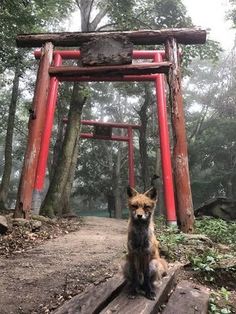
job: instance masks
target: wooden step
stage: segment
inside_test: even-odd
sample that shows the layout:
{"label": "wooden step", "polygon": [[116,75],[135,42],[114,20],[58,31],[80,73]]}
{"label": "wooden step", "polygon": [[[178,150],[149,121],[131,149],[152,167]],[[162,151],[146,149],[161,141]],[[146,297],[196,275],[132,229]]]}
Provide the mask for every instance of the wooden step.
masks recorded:
{"label": "wooden step", "polygon": [[176,264],[169,268],[168,275],[160,281],[157,287],[157,295],[156,300],[153,301],[148,299],[141,295],[134,299],[128,298],[127,287],[122,275],[117,275],[105,282],[97,286],[93,286],[87,289],[81,294],[74,297],[53,313],[56,314],[93,314],[104,313],[108,314],[113,313],[132,314],[130,313],[145,314],[156,313],[161,305],[165,303],[175,283],[177,273],[181,265],[180,264]]}
{"label": "wooden step", "polygon": [[209,290],[203,286],[197,285],[191,282],[184,280],[177,285],[175,290],[171,296],[165,308],[161,314],[204,314],[208,313]]}
{"label": "wooden step", "polygon": [[125,285],[125,281],[123,275],[119,274],[104,282],[97,286],[88,287],[84,292],[74,297],[70,300],[63,304],[63,306],[56,310],[53,314],[88,314],[99,313],[101,308],[102,310],[110,300],[113,300]]}
{"label": "wooden step", "polygon": [[168,298],[170,292],[175,284],[176,278],[177,273],[180,267],[179,264],[170,268],[167,275],[160,281],[157,287],[156,296],[156,300],[149,300],[145,297],[140,295],[133,299],[128,298],[127,287],[124,288],[121,293],[100,312],[102,314],[135,314],[133,313],[142,314],[146,314],[157,313],[159,308]]}

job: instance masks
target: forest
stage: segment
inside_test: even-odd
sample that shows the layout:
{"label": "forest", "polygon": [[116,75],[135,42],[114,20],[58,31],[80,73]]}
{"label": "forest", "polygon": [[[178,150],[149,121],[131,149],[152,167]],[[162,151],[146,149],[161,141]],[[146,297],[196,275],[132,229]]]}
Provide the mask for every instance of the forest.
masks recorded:
{"label": "forest", "polygon": [[[80,132],[86,132],[86,126],[80,127],[80,120],[90,120],[128,123],[142,125],[141,130],[134,133],[136,187],[141,190],[147,189],[154,174],[161,176],[160,152],[154,88],[151,83],[98,83],[64,83],[60,86],[59,97],[50,148],[44,197],[41,212],[51,217],[74,211],[83,214],[83,211],[96,211],[102,215],[122,216],[126,200],[124,191],[128,181],[127,172],[127,143],[80,139]],[[0,108],[2,118],[0,140],[1,165],[0,170],[1,177],[0,198],[1,210],[14,208],[27,139],[28,121],[32,101],[37,70],[37,62],[34,58],[32,49],[16,48],[15,37],[19,33],[65,31],[71,24],[79,31],[126,30],[194,27],[182,1],[177,0],[155,1],[82,1],[41,1],[2,1],[1,6],[1,34],[0,67],[1,84],[0,95]],[[207,45],[182,46],[182,68],[184,101],[192,194],[195,209],[208,200],[223,197],[230,199],[236,199],[236,159],[235,136],[236,131],[235,114],[235,49],[226,52],[217,41],[207,40]],[[232,27],[235,20],[235,1],[231,1],[231,12],[225,12],[226,17],[232,21]],[[160,211],[164,212],[161,178],[158,183]],[[70,164],[62,159],[64,155],[70,156]],[[67,117],[71,123],[64,124],[63,119]]]}
{"label": "forest", "polygon": [[[25,217],[19,205],[19,188],[31,121],[35,119],[33,104],[39,61],[34,54],[36,48],[19,48],[16,41],[17,35],[30,33],[125,31],[133,30],[198,29],[188,12],[184,0],[1,0],[0,5],[0,109],[1,117],[0,136],[0,314],[126,313],[206,313],[225,314],[236,313],[236,147],[236,39],[230,50],[224,48],[220,42],[211,39],[211,30],[207,29],[207,40],[205,44],[191,45],[180,45],[182,86],[191,188],[196,219],[192,219],[193,227],[185,232],[179,222],[180,229],[166,224],[166,213],[163,183],[156,92],[153,82],[60,82],[43,191],[37,204],[33,202],[30,217]],[[157,299],[153,301],[141,295],[136,299],[125,298],[126,281],[120,274],[120,267],[126,253],[128,208],[126,190],[129,182],[127,142],[83,138],[80,134],[93,132],[92,126],[83,124],[81,120],[88,120],[135,125],[140,127],[133,130],[135,186],[138,192],[147,191],[152,184],[156,187],[158,198],[152,233],[153,239],[158,238],[157,253],[164,264],[169,263],[166,276],[158,280]],[[174,152],[175,140],[173,128],[171,94],[166,83],[168,122],[171,152]],[[236,26],[236,0],[227,0],[228,6],[224,13],[225,18],[234,30]],[[164,45],[140,45],[134,49],[146,50],[164,50]],[[127,135],[125,129],[114,129],[113,135],[123,137]],[[80,65],[78,60],[66,60],[65,65]],[[221,216],[212,213],[215,203],[220,209]],[[207,207],[214,218],[205,217]],[[208,14],[214,14],[214,5]],[[79,47],[69,47],[75,51]]]}

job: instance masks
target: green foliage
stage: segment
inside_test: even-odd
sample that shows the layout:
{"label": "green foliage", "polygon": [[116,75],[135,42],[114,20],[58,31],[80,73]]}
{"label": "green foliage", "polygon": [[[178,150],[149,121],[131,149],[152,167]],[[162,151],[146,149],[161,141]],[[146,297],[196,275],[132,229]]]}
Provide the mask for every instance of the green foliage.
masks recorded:
{"label": "green foliage", "polygon": [[230,295],[230,290],[229,292],[226,288],[222,287],[220,290],[212,292],[209,299],[209,307],[208,309],[210,314],[229,314],[233,313],[230,306],[228,304],[229,299]]}
{"label": "green foliage", "polygon": [[161,233],[159,233],[161,228],[157,226],[161,225],[159,221],[156,225],[156,229],[158,233],[158,239],[160,242],[161,247],[162,247],[165,252],[165,255],[170,259],[175,259],[177,254],[178,249],[179,251],[179,246],[184,243],[186,239],[184,234],[178,231],[177,227],[168,227],[164,229],[161,229]]}
{"label": "green foliage", "polygon": [[209,277],[211,272],[214,272],[214,268],[217,264],[220,258],[218,251],[214,249],[208,249],[201,254],[199,255],[191,255],[189,256],[189,260],[193,269],[193,270],[198,271],[206,272],[211,282],[214,279],[211,277]]}
{"label": "green foliage", "polygon": [[69,12],[73,10],[74,6],[73,2],[70,0],[60,0],[55,2],[54,0],[47,0],[19,1],[13,0],[11,1],[3,0],[1,4],[0,17],[0,40],[1,44],[0,53],[0,70],[7,68],[15,64],[15,55],[16,51],[15,38],[17,34],[22,33],[38,32],[44,30],[49,29],[53,30],[58,23],[67,16]]}
{"label": "green foliage", "polygon": [[234,0],[229,0],[230,6],[231,6],[229,11],[227,13],[227,19],[231,20],[233,22],[234,28],[236,25],[236,1]]}
{"label": "green foliage", "polygon": [[182,62],[181,66],[183,67],[183,74],[186,75],[191,75],[191,74],[195,75],[195,72],[191,71],[191,70],[188,66],[194,59],[198,58],[201,60],[206,60],[210,61],[210,63],[218,61],[222,52],[222,49],[220,43],[212,40],[207,39],[206,43],[203,45],[186,45],[188,46],[181,45],[181,47],[183,54]]}
{"label": "green foliage", "polygon": [[187,16],[187,12],[185,7],[181,0],[155,0],[147,1],[133,0],[128,2],[126,1],[108,1],[108,15],[112,21],[114,21],[116,26],[122,27],[122,29],[137,29],[146,28],[151,29],[188,27],[192,26],[191,18]]}
{"label": "green foliage", "polygon": [[[118,1],[108,0],[108,16],[115,29],[150,29],[173,28],[177,28],[194,27],[191,18],[188,14],[185,6],[181,0],[151,0],[142,1],[138,0],[126,1]],[[181,48],[183,52],[183,62],[184,74],[188,74],[187,67],[192,60],[197,57],[204,59],[218,60],[219,54],[221,50],[219,43],[208,39],[206,45],[192,45],[186,46],[182,45]],[[150,47],[146,49],[150,49]]]}
{"label": "green foliage", "polygon": [[236,127],[235,116],[236,112],[235,107],[236,96],[235,91],[235,72],[232,65],[235,63],[235,55],[233,53],[227,56],[221,56],[220,60],[216,63],[211,63],[207,60],[193,62],[190,68],[192,75],[185,87],[185,101],[187,128],[189,143],[189,160],[193,195],[195,207],[198,207],[202,203],[208,199],[220,196],[224,196],[232,199],[236,198],[236,188],[235,162],[236,152],[235,137]]}
{"label": "green foliage", "polygon": [[211,240],[218,243],[231,244],[235,245],[236,241],[236,223],[227,222],[221,219],[216,219],[212,218],[210,219],[206,219],[196,220],[195,225],[195,231],[198,233],[207,235]]}

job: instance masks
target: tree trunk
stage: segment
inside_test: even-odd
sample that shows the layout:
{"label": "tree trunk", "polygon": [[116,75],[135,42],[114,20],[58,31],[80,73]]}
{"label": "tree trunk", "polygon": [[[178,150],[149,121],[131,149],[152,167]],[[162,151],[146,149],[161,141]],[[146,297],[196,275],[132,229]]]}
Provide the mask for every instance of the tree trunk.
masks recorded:
{"label": "tree trunk", "polygon": [[71,169],[73,162],[74,154],[78,152],[75,151],[77,147],[77,143],[80,133],[80,122],[82,110],[83,106],[85,102],[85,98],[83,94],[83,87],[76,83],[74,85],[71,103],[68,117],[68,121],[64,140],[62,150],[60,154],[57,167],[52,180],[50,184],[49,189],[41,208],[41,213],[50,217],[62,214],[62,196],[65,192],[66,187],[71,173]]}
{"label": "tree trunk", "polygon": [[148,116],[147,112],[152,100],[150,87],[146,83],[145,85],[145,99],[143,104],[138,112],[140,118],[141,126],[139,140],[140,161],[141,167],[141,173],[144,191],[146,191],[150,186],[150,178],[148,166],[147,139],[147,132]]}
{"label": "tree trunk", "polygon": [[[77,140],[75,145],[72,157],[68,179],[65,189],[62,196],[62,214],[65,215],[73,213],[70,205],[70,201],[71,191],[73,186],[74,176],[76,169],[78,156],[79,140],[79,133],[77,139]],[[81,123],[81,116],[78,118],[80,119],[79,123]]]}
{"label": "tree trunk", "polygon": [[115,207],[115,218],[121,219],[122,217],[121,197],[120,192],[120,188],[121,162],[121,143],[119,143],[119,149],[118,147],[117,157],[114,174],[114,189]]}
{"label": "tree trunk", "polygon": [[107,204],[109,215],[109,216],[111,219],[114,214],[115,212],[115,201],[114,197],[113,192],[111,189],[106,196],[107,200]]}
{"label": "tree trunk", "polygon": [[160,147],[157,146],[156,153],[156,168],[155,173],[159,175],[160,177],[160,178],[156,180],[155,186],[157,190],[158,199],[157,204],[157,210],[156,212],[158,216],[161,215],[165,215],[166,209],[165,211],[164,195],[163,186],[162,181],[163,183],[162,176],[161,158],[160,153]]}
{"label": "tree trunk", "polygon": [[63,143],[65,132],[66,127],[64,121],[63,122],[64,115],[64,111],[62,107],[63,106],[60,101],[58,101],[57,106],[57,115],[58,113],[57,122],[57,126],[58,130],[57,132],[55,146],[54,144],[53,151],[52,162],[50,166],[48,167],[49,169],[49,175],[50,181],[52,180],[54,173],[58,163],[60,154],[62,150]]}
{"label": "tree trunk", "polygon": [[21,65],[22,57],[20,53],[18,52],[15,69],[15,73],[13,81],[13,85],[10,105],[9,106],[9,112],[8,117],[7,130],[5,144],[5,162],[3,174],[1,183],[0,188],[0,209],[5,209],[5,203],[7,199],[10,182],[11,173],[12,169],[12,149],[13,137],[15,118],[17,101],[19,89],[19,83],[21,72]]}

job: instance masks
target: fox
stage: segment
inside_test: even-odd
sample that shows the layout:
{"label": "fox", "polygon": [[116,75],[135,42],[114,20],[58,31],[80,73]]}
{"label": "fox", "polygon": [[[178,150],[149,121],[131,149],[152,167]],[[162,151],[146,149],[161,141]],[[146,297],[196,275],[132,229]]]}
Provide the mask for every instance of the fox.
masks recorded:
{"label": "fox", "polygon": [[153,219],[154,211],[157,199],[157,193],[154,186],[144,193],[140,193],[128,185],[127,189],[129,213],[127,247],[127,252],[123,269],[124,276],[128,283],[129,289],[129,298],[135,298],[138,293],[144,292],[146,298],[154,300],[156,296],[155,282],[167,274],[168,266],[166,261],[160,257],[159,250],[159,243],[156,238],[154,232],[154,223]]}

